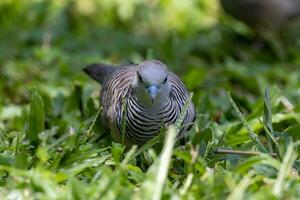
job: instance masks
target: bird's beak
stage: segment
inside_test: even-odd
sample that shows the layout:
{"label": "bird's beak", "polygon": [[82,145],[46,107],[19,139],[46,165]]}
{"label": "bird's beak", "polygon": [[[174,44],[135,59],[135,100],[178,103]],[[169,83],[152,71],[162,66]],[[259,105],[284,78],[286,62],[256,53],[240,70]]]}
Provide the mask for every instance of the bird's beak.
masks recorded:
{"label": "bird's beak", "polygon": [[158,87],[154,85],[150,85],[147,90],[152,100],[153,103],[153,101],[156,97],[158,93],[159,88]]}

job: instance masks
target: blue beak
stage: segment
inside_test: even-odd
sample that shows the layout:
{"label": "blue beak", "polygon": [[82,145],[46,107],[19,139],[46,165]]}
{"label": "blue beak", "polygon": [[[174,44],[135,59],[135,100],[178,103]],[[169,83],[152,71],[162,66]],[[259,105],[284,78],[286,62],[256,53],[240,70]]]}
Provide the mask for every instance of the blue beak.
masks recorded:
{"label": "blue beak", "polygon": [[158,89],[159,90],[157,86],[153,85],[151,85],[147,90],[153,101],[153,98],[154,100],[157,95],[158,93]]}

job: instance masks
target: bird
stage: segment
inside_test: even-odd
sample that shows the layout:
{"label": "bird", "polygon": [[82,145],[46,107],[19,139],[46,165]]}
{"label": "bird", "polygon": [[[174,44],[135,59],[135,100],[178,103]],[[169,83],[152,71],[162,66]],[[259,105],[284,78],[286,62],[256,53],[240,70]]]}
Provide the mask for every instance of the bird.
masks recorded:
{"label": "bird", "polygon": [[[87,65],[83,70],[93,79],[101,84],[100,104],[103,108],[102,117],[105,127],[111,134],[112,138],[115,142],[122,143],[126,146],[130,146],[134,145],[141,146],[159,134],[167,126],[175,123],[183,110],[184,106],[190,95],[184,84],[179,77],[169,70],[165,64],[158,60],[146,60],[138,64],[134,64],[120,65],[116,66],[98,63]],[[188,105],[181,128],[176,138],[183,138],[192,126],[196,117],[194,105],[191,101]]]}
{"label": "bird", "polygon": [[253,29],[274,32],[279,32],[283,30],[294,22],[299,22],[300,14],[300,0],[220,0],[221,5],[226,12],[237,19],[243,22]]}

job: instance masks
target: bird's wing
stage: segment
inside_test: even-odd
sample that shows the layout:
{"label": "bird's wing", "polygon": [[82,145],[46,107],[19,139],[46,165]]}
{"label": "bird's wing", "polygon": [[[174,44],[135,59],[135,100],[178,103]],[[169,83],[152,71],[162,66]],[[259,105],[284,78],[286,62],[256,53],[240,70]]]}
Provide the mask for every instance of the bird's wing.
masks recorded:
{"label": "bird's wing", "polygon": [[[171,94],[172,92],[175,100],[176,98],[177,103],[182,107],[185,103],[189,96],[189,93],[185,86],[181,80],[176,74],[172,73],[171,74],[171,79],[172,87]],[[196,114],[194,106],[192,102],[190,102],[183,124],[185,126],[181,131],[179,135],[179,138],[184,135],[185,132],[189,130],[192,126],[192,124],[195,120],[196,118]]]}

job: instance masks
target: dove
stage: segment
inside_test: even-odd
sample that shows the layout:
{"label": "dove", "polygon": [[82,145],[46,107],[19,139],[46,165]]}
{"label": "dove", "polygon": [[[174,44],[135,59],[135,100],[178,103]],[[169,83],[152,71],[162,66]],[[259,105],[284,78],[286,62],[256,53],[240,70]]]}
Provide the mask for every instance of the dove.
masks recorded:
{"label": "dove", "polygon": [[[178,76],[168,70],[167,66],[163,63],[157,60],[147,60],[137,64],[114,66],[103,64],[90,64],[83,69],[90,77],[97,81],[102,85],[100,97],[100,104],[103,108],[102,119],[106,128],[111,133],[113,140],[120,143],[124,142],[127,147],[133,145],[142,146],[161,132],[163,128],[177,121],[183,109],[185,104],[189,97],[189,93],[185,86]],[[177,137],[178,138],[184,137],[185,133],[191,128],[196,116],[194,105],[190,102],[186,111],[182,125]]]}

